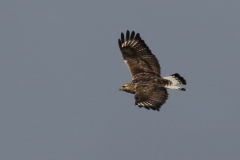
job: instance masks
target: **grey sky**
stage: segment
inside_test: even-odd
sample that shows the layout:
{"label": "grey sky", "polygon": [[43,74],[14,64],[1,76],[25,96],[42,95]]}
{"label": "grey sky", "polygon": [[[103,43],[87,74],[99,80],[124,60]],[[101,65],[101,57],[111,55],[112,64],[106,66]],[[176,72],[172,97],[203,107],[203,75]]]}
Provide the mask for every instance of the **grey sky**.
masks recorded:
{"label": "grey sky", "polygon": [[[133,0],[125,1],[90,0],[86,1],[76,0],[69,1],[57,0],[1,0],[0,5],[0,71],[1,75],[0,90],[0,160],[67,160],[104,160],[143,159],[154,160],[158,159],[181,160],[191,159],[198,160],[238,160],[240,156],[239,102],[240,88],[239,79],[240,43],[240,0],[233,0],[171,1],[167,0],[157,1],[141,1]],[[134,95],[118,91],[120,87],[131,80],[131,76],[119,50],[117,41],[121,33],[127,30],[138,32],[159,60],[162,70],[162,76],[167,76],[174,73],[179,73],[188,81],[187,92],[169,90],[169,99],[160,112],[138,108],[134,103]]]}

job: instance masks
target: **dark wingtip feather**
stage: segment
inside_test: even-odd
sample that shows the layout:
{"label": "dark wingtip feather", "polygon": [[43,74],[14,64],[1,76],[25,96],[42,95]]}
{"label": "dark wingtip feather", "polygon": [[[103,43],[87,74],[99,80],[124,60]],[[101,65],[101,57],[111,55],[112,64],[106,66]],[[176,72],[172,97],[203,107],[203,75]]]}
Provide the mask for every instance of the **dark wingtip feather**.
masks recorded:
{"label": "dark wingtip feather", "polygon": [[134,39],[135,33],[136,32],[132,31],[130,39]]}
{"label": "dark wingtip feather", "polygon": [[150,108],[146,106],[143,107],[147,109],[150,110]]}
{"label": "dark wingtip feather", "polygon": [[126,35],[126,41],[129,40],[130,33],[129,30],[127,30]]}
{"label": "dark wingtip feather", "polygon": [[154,107],[150,108],[155,111],[156,109],[159,113],[160,109],[160,108],[155,107],[153,108]]}
{"label": "dark wingtip feather", "polygon": [[135,37],[136,38],[140,38],[140,34],[138,32]]}
{"label": "dark wingtip feather", "polygon": [[121,33],[121,42],[124,43],[124,35],[125,34]]}
{"label": "dark wingtip feather", "polygon": [[118,39],[119,48],[121,49],[122,48],[122,44],[120,39]]}

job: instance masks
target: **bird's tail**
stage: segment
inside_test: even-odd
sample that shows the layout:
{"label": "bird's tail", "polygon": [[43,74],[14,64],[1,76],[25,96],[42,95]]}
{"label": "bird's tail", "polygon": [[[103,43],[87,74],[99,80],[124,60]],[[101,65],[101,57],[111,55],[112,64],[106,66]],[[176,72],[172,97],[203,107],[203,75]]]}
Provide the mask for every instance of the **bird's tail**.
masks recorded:
{"label": "bird's tail", "polygon": [[166,88],[173,89],[177,90],[186,91],[186,89],[178,86],[176,85],[179,84],[185,85],[187,84],[186,80],[177,73],[173,74],[169,76],[165,77],[162,78],[169,80],[170,82],[169,84],[164,87]]}

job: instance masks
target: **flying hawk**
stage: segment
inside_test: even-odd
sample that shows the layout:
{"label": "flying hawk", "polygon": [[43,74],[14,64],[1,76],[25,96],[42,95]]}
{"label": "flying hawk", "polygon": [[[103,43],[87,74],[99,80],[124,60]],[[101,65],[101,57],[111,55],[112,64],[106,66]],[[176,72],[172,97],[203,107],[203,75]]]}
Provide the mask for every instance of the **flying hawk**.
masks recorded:
{"label": "flying hawk", "polygon": [[158,111],[168,98],[168,93],[166,89],[173,89],[178,90],[185,91],[187,90],[176,85],[181,84],[186,85],[186,80],[177,73],[171,75],[166,77],[161,78],[161,69],[158,61],[149,48],[141,38],[139,33],[135,34],[133,30],[130,36],[130,31],[126,31],[126,39],[124,39],[124,35],[125,34],[121,33],[121,39],[118,40],[120,50],[122,53],[123,58],[129,69],[131,73],[132,77],[132,81],[122,86],[120,90],[130,93],[135,94],[135,105],[139,105],[139,108],[143,107],[147,109],[157,110]]}

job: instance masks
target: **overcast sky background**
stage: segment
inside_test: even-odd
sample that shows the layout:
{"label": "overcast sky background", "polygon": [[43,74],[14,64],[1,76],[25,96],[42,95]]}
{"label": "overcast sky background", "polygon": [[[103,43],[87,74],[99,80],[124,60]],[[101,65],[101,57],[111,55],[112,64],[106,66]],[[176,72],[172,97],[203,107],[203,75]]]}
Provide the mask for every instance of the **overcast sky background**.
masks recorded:
{"label": "overcast sky background", "polygon": [[[240,44],[240,0],[204,0],[200,1],[188,0],[183,1],[171,0],[154,1],[134,0],[124,1],[90,0],[86,1],[76,0],[0,0],[0,7],[0,143],[0,160],[7,160],[110,160],[133,160],[137,159],[154,160],[158,159],[181,160],[191,159],[198,160],[238,160],[240,156],[240,105],[240,73]],[[139,108],[134,105],[134,95],[119,91],[120,87],[131,80],[131,75],[122,58],[117,41],[121,33],[127,30],[138,32],[159,60],[162,70],[162,76],[167,76],[174,73],[179,73],[188,81],[187,92],[168,90],[169,96],[167,103],[163,105],[160,112]]]}

